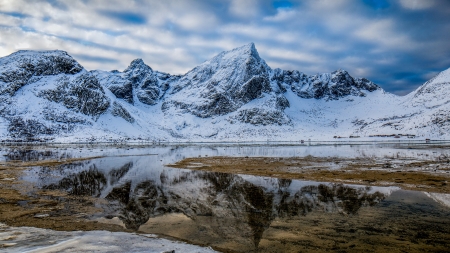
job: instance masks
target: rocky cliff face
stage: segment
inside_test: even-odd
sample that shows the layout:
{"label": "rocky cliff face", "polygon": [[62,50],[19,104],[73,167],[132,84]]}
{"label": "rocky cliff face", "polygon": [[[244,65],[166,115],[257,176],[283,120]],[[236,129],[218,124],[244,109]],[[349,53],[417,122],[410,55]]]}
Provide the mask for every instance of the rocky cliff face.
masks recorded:
{"label": "rocky cliff face", "polygon": [[131,62],[128,68],[123,71],[125,72],[113,71],[109,72],[101,71],[92,71],[93,75],[97,77],[101,83],[111,91],[116,97],[125,101],[131,104],[138,102],[148,105],[155,105],[162,99],[172,82],[176,81],[179,77],[155,71],[150,67],[144,63],[142,59],[136,59]]}
{"label": "rocky cliff face", "polygon": [[74,111],[82,113],[89,116],[97,117],[106,111],[110,105],[110,101],[105,95],[103,88],[99,83],[96,78],[89,73],[85,73],[72,80],[63,77],[56,82],[56,88],[52,89],[44,90],[38,93],[39,96],[47,99],[50,101],[62,104],[67,108]]}
{"label": "rocky cliff face", "polygon": [[353,79],[346,71],[342,70],[335,71],[331,73],[319,74],[310,76],[298,71],[286,71],[279,69],[275,69],[272,80],[276,81],[279,86],[285,89],[289,89],[296,93],[299,97],[309,99],[313,98],[318,99],[337,100],[349,96],[366,96],[366,93],[374,91],[381,88],[372,82],[364,78]]}

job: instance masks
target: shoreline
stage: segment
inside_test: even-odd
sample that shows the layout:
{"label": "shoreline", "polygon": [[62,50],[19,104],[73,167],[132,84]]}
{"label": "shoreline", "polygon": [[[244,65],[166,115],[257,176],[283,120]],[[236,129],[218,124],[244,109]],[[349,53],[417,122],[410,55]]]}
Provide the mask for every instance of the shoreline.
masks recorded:
{"label": "shoreline", "polygon": [[450,140],[432,140],[426,141],[425,139],[417,140],[406,140],[390,139],[388,140],[378,140],[340,141],[314,140],[301,142],[300,140],[296,141],[146,141],[142,140],[126,141],[87,141],[71,142],[51,141],[47,142],[25,141],[21,140],[13,141],[8,141],[0,140],[0,146],[41,146],[64,145],[103,145],[112,146],[116,145],[121,146],[127,145],[132,146],[138,145],[151,146],[178,145],[188,146],[203,145],[220,145],[253,146],[310,146],[355,145],[394,145],[398,144],[403,145],[420,146],[418,145],[429,146],[441,145],[450,147]]}

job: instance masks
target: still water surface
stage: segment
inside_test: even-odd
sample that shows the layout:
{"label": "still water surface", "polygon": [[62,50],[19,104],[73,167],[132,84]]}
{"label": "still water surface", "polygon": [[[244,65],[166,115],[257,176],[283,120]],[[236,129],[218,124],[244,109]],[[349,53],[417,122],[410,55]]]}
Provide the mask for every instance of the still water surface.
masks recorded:
{"label": "still water surface", "polygon": [[127,228],[142,232],[166,235],[196,244],[209,245],[220,251],[254,252],[287,252],[332,250],[337,251],[382,251],[389,250],[394,252],[427,250],[444,252],[450,248],[450,195],[402,190],[397,187],[379,187],[295,180],[169,168],[164,166],[188,157],[207,156],[231,156],[290,157],[311,155],[318,157],[408,157],[412,159],[434,159],[449,152],[444,149],[410,149],[406,147],[367,145],[349,146],[262,146],[214,145],[200,146],[187,146],[118,147],[110,146],[73,146],[14,148],[2,149],[4,160],[25,160],[62,159],[78,157],[105,156],[100,158],[63,165],[56,168],[36,167],[27,170],[22,179],[33,183],[41,189],[62,190],[74,195],[93,196],[99,200],[92,204],[104,210],[90,218],[105,222],[118,222]]}

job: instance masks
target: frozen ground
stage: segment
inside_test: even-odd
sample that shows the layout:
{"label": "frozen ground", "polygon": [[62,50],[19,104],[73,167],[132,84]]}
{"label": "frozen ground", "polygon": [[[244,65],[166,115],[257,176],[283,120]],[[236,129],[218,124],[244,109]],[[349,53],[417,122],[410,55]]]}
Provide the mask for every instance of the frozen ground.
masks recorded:
{"label": "frozen ground", "polygon": [[11,227],[0,223],[0,252],[38,252],[42,253],[59,252],[144,252],[151,253],[174,252],[197,253],[204,253],[217,252],[211,249],[160,238],[150,234],[139,234],[118,232],[98,231],[91,231],[83,232],[79,231],[69,232],[56,231],[52,230],[29,227]]}

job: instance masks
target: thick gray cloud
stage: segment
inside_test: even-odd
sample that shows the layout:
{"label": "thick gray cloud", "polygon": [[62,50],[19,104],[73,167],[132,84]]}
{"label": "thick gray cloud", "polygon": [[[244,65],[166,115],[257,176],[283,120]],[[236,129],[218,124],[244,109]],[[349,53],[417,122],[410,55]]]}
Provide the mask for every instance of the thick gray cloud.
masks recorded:
{"label": "thick gray cloud", "polygon": [[54,49],[64,50],[75,57],[86,69],[123,70],[134,58],[141,58],[154,69],[175,74],[182,74],[221,51],[254,42],[260,54],[272,68],[295,69],[310,74],[345,69],[356,77],[366,77],[382,86],[385,90],[398,94],[406,94],[439,72],[450,67],[450,0],[302,0],[210,0],[206,1],[186,0],[145,1],[97,0],[64,1],[60,0],[0,0],[0,56],[5,56],[21,49],[49,50]]}

